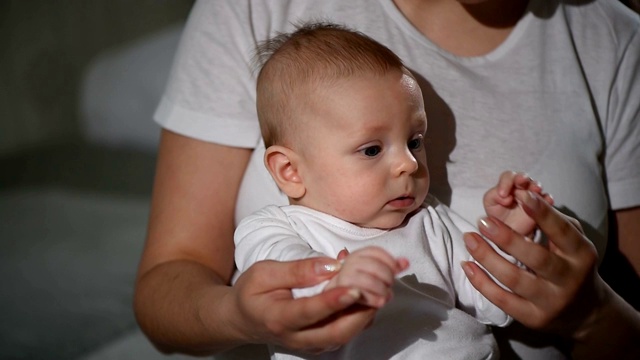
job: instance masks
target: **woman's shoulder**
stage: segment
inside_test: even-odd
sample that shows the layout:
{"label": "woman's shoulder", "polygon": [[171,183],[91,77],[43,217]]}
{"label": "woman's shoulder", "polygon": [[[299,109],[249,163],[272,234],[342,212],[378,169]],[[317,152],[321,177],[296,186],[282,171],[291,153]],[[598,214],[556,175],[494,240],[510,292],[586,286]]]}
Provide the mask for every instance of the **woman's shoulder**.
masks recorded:
{"label": "woman's shoulder", "polygon": [[566,20],[575,35],[579,35],[585,32],[589,33],[600,32],[604,38],[608,36],[612,41],[621,42],[637,33],[640,26],[640,16],[618,0],[561,0],[560,5],[563,10],[561,14]]}

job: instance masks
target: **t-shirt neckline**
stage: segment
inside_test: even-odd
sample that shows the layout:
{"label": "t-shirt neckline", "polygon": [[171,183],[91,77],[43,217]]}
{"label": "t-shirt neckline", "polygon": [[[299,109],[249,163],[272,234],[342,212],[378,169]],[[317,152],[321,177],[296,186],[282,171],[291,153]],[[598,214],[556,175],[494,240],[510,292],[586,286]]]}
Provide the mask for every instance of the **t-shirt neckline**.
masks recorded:
{"label": "t-shirt neckline", "polygon": [[389,15],[402,31],[418,41],[417,43],[436,51],[443,56],[454,61],[468,65],[478,65],[495,61],[501,58],[518,44],[526,29],[532,21],[533,15],[531,8],[535,0],[530,0],[523,16],[503,43],[489,53],[478,56],[460,56],[450,53],[434,43],[419,31],[405,16],[397,7],[392,0],[378,0],[382,6],[385,12]]}

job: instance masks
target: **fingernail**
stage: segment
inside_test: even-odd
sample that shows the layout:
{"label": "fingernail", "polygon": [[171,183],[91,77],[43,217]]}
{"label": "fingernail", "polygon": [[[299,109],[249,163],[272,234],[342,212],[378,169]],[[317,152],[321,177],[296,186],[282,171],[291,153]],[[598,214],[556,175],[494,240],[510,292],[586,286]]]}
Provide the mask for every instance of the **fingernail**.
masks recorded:
{"label": "fingernail", "polygon": [[337,262],[316,262],[315,265],[315,270],[316,274],[321,275],[330,274],[339,271],[340,267],[340,262],[335,261]]}
{"label": "fingernail", "polygon": [[523,202],[525,206],[526,206],[533,211],[534,211],[538,210],[539,204],[539,200],[535,193],[528,191],[526,196]]}
{"label": "fingernail", "polygon": [[464,234],[463,239],[467,248],[472,251],[474,250],[478,247],[478,243],[474,236],[470,235],[465,235]]}
{"label": "fingernail", "polygon": [[497,228],[495,224],[490,219],[486,218],[482,218],[477,222],[479,223],[479,227],[485,230],[485,232],[486,232],[491,235],[495,235],[497,231]]}
{"label": "fingernail", "polygon": [[467,276],[467,277],[471,277],[475,275],[475,274],[472,268],[468,264],[468,262],[464,261],[462,261],[461,264],[463,270]]}
{"label": "fingernail", "polygon": [[361,294],[359,290],[355,289],[349,289],[347,293],[343,295],[339,298],[339,302],[343,305],[349,305],[353,304],[360,299]]}

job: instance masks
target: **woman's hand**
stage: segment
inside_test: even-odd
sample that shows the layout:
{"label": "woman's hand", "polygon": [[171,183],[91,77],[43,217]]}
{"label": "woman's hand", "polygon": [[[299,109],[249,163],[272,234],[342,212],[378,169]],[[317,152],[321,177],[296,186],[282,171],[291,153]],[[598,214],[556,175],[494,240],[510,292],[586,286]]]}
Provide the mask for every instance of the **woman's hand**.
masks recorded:
{"label": "woman's hand", "polygon": [[361,297],[359,290],[342,287],[337,287],[312,297],[293,299],[290,289],[312,286],[335,275],[340,267],[340,262],[327,258],[317,258],[288,262],[263,261],[255,264],[242,274],[233,287],[233,307],[239,316],[236,322],[237,329],[249,342],[276,344],[287,348],[310,353],[317,353],[334,350],[345,344],[370,324],[376,313],[375,309],[354,305]]}
{"label": "woman's hand", "polygon": [[640,358],[640,314],[618,296],[600,277],[597,272],[598,257],[594,246],[584,235],[577,221],[562,214],[535,194],[529,193],[523,200],[523,210],[534,219],[548,240],[548,246],[532,243],[494,218],[485,219],[487,226],[480,226],[480,232],[507,253],[513,256],[527,266],[528,270],[519,268],[497,254],[480,235],[472,233],[464,234],[467,247],[474,259],[512,292],[505,290],[499,286],[474,262],[465,262],[463,267],[470,281],[481,293],[515,319],[530,328],[552,332],[573,340],[573,355],[577,358]]}
{"label": "woman's hand", "polygon": [[495,218],[488,218],[481,222],[480,232],[504,251],[522,262],[529,269],[521,269],[502,258],[489,247],[478,234],[465,234],[465,241],[471,254],[484,268],[513,292],[505,291],[497,285],[474,263],[465,263],[464,268],[473,285],[490,300],[526,326],[535,329],[550,329],[558,326],[568,328],[567,330],[558,329],[558,333],[569,333],[577,328],[591,309],[599,304],[602,299],[600,281],[596,271],[598,257],[594,245],[585,238],[577,223],[571,221],[540,199],[538,195],[529,192],[523,200],[523,208],[528,215],[534,219],[548,240],[548,247],[528,241]]}

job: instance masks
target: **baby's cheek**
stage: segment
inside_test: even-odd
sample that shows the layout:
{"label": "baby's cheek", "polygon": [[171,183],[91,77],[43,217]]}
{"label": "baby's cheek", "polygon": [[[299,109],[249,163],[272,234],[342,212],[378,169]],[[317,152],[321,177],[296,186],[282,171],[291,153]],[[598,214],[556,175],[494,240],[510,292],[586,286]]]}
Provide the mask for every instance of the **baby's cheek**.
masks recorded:
{"label": "baby's cheek", "polygon": [[372,195],[366,191],[363,191],[363,187],[344,187],[339,191],[337,200],[336,198],[333,204],[336,204],[335,208],[340,215],[338,216],[344,220],[354,223],[361,223],[366,222],[371,215],[372,211],[377,208],[373,206]]}

